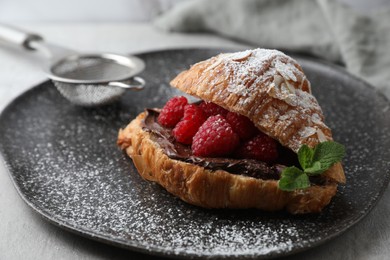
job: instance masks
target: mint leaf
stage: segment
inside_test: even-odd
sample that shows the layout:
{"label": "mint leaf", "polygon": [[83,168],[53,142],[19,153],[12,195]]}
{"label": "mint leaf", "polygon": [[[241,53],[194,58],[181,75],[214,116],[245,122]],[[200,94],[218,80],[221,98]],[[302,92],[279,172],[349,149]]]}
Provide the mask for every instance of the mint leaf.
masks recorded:
{"label": "mint leaf", "polygon": [[311,167],[313,162],[314,150],[309,147],[306,145],[302,145],[299,150],[298,153],[298,159],[301,166],[304,169]]}
{"label": "mint leaf", "polygon": [[298,152],[298,160],[303,170],[300,169],[294,166],[285,168],[281,174],[281,178],[278,183],[279,189],[286,191],[292,191],[296,189],[302,189],[310,187],[310,183],[309,176],[313,176],[321,174],[331,167],[334,163],[341,161],[344,156],[345,152],[344,146],[338,143],[331,141],[327,141],[318,144],[317,146],[312,149],[306,145],[301,146]]}
{"label": "mint leaf", "polygon": [[281,177],[281,178],[278,183],[279,190],[280,189],[286,191],[293,191],[297,189],[304,189],[309,187],[310,186],[310,182],[308,177],[303,171],[298,168],[294,166],[293,166],[285,168],[282,172]]}
{"label": "mint leaf", "polygon": [[304,172],[308,174],[309,176],[318,175],[322,173],[326,170],[328,169],[328,167],[324,167],[323,164],[322,165],[320,161],[315,161],[312,165],[311,167],[304,169]]}
{"label": "mint leaf", "polygon": [[337,162],[341,161],[344,156],[345,152],[345,150],[344,146],[336,142],[328,141],[320,143],[314,148],[314,152],[313,161],[317,161],[320,162],[320,165],[323,170],[325,170],[329,168],[334,164]]}
{"label": "mint leaf", "polygon": [[298,152],[298,159],[301,166],[305,173],[309,175],[309,176],[318,175],[322,173],[332,166],[335,163],[341,160],[345,154],[345,150],[344,146],[338,143],[330,141],[326,141],[318,144],[313,150],[306,145],[302,145]]}

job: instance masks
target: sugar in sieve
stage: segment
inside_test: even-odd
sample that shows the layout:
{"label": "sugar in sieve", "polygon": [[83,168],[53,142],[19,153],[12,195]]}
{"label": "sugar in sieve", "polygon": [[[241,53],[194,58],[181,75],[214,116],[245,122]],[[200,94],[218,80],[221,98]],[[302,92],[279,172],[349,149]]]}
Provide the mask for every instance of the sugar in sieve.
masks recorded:
{"label": "sugar in sieve", "polygon": [[63,96],[74,104],[84,106],[95,106],[107,104],[119,99],[126,90],[140,90],[144,88],[145,82],[142,78],[137,75],[144,70],[145,66],[144,62],[140,59],[134,56],[109,53],[78,53],[72,50],[46,43],[40,35],[23,31],[9,26],[0,25],[0,41],[19,46],[26,50],[37,50],[44,54],[48,59],[44,70],[55,86]]}

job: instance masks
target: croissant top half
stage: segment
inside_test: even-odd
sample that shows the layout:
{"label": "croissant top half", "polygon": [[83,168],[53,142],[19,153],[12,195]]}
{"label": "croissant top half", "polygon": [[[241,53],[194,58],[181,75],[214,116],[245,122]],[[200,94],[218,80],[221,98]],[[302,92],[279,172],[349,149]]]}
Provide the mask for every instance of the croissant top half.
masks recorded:
{"label": "croissant top half", "polygon": [[311,93],[310,84],[302,70],[295,60],[279,51],[263,49],[256,49],[235,53],[222,54],[194,65],[188,70],[181,73],[171,81],[171,85],[191,95],[197,96],[203,100],[215,103],[229,110],[246,116],[263,132],[276,139],[283,145],[297,152],[303,143],[313,147],[319,142],[332,139],[331,131],[324,123],[323,113],[316,99]]}
{"label": "croissant top half", "polygon": [[[332,134],[330,128],[325,125],[322,111],[316,99],[311,93],[310,83],[299,64],[292,58],[277,50],[261,49],[255,49],[239,52],[221,54],[193,65],[189,70],[184,71],[171,81],[171,85],[186,93],[198,97],[203,100],[215,103],[230,111],[238,113],[247,117],[264,133],[279,141],[283,145],[296,152],[304,144],[313,147],[320,142],[332,140]],[[342,176],[335,176],[335,180],[342,182],[346,180],[342,171]]]}

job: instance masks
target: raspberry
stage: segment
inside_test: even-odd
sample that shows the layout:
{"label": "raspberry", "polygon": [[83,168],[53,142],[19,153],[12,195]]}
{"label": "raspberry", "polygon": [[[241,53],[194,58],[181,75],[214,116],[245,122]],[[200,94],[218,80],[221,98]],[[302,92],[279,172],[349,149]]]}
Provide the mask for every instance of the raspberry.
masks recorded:
{"label": "raspberry", "polygon": [[217,115],[219,114],[223,116],[227,116],[225,115],[229,112],[227,110],[211,102],[201,102],[199,105],[203,110],[208,117]]}
{"label": "raspberry", "polygon": [[183,96],[178,96],[171,98],[165,105],[162,109],[158,117],[158,123],[163,126],[168,127],[173,127],[180,121],[183,116],[184,112],[184,108],[188,103],[187,99]]}
{"label": "raspberry", "polygon": [[193,136],[195,135],[199,128],[204,122],[207,118],[202,109],[197,106],[193,104],[185,105],[184,111],[184,115],[181,121],[177,124],[173,130],[173,135],[178,142],[185,144],[191,144]]}
{"label": "raspberry", "polygon": [[270,137],[262,133],[260,133],[253,138],[245,142],[237,149],[236,154],[237,157],[247,159],[253,159],[270,163],[271,162],[275,161],[278,157],[277,142]]}
{"label": "raspberry", "polygon": [[239,136],[235,133],[230,125],[222,115],[216,115],[208,118],[202,125],[197,132],[193,138],[192,150],[194,155],[198,156],[209,157],[216,157],[228,155],[232,153],[239,144]]}
{"label": "raspberry", "polygon": [[259,131],[250,120],[246,117],[232,112],[228,112],[226,116],[226,119],[232,127],[234,131],[238,134],[242,141],[243,140],[247,140],[251,138],[256,135]]}

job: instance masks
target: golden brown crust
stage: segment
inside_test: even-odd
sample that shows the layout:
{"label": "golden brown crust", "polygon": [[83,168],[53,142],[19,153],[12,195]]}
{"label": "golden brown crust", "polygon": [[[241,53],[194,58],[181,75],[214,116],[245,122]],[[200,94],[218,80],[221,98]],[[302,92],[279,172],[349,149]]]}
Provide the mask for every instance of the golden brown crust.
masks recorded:
{"label": "golden brown crust", "polygon": [[[196,64],[188,70],[180,73],[170,84],[186,93],[217,104],[228,110],[241,114],[247,117],[263,132],[277,140],[283,145],[296,152],[304,144],[313,147],[320,142],[333,139],[331,131],[324,123],[324,117],[321,109],[316,99],[311,93],[310,84],[298,63],[288,56],[276,50],[257,49],[242,52],[222,54]],[[323,174],[330,179],[340,183],[345,183],[345,175],[342,167],[340,162]]]}
{"label": "golden brown crust", "polygon": [[196,165],[176,160],[170,159],[153,139],[153,135],[143,130],[141,126],[142,119],[145,117],[145,113],[140,113],[124,130],[120,130],[117,143],[132,159],[140,175],[144,178],[158,183],[170,192],[188,203],[208,208],[256,208],[269,211],[274,211],[284,209],[295,214],[320,212],[330,201],[337,191],[337,185],[334,181],[322,186],[313,186],[307,189],[290,192],[281,191],[277,186],[277,180],[263,180],[245,176],[232,174],[222,170],[212,171]]}

